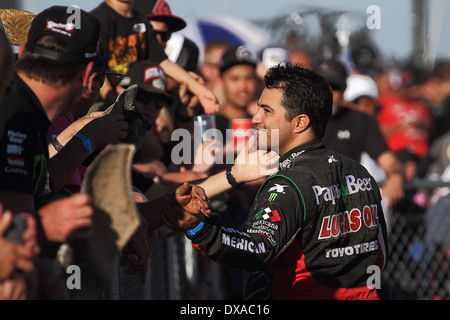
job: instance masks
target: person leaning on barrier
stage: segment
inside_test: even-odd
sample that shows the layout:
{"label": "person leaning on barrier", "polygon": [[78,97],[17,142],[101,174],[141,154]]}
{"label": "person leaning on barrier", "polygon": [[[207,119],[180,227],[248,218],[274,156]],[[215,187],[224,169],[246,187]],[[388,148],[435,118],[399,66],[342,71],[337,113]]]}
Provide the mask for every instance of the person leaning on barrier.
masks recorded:
{"label": "person leaning on barrier", "polygon": [[[167,223],[186,232],[194,247],[215,261],[252,273],[245,292],[245,298],[263,299],[270,297],[274,299],[379,299],[376,288],[369,285],[369,267],[383,268],[386,261],[386,229],[378,186],[364,167],[354,160],[326,148],[321,141],[325,128],[332,111],[332,93],[324,78],[310,70],[289,65],[270,68],[265,77],[265,87],[258,102],[259,110],[251,119],[258,132],[259,145],[268,149],[278,147],[280,151],[279,171],[267,179],[260,188],[244,228],[238,230],[229,226],[223,226],[216,215],[205,219],[202,215],[169,216]],[[279,134],[278,144],[271,139],[272,134]]]}

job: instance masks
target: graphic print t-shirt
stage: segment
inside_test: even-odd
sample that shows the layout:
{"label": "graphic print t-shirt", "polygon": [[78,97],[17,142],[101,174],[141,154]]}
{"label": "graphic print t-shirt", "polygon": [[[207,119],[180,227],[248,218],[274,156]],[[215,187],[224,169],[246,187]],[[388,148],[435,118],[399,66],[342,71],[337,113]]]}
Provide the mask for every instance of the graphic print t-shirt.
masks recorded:
{"label": "graphic print t-shirt", "polygon": [[163,47],[157,40],[152,27],[148,20],[141,14],[135,11],[132,18],[123,17],[116,12],[104,2],[90,12],[101,22],[101,31],[100,38],[106,48],[107,59],[107,63],[110,70],[118,73],[124,76],[128,71],[128,66],[133,63],[139,60],[150,60],[158,64],[167,58]]}

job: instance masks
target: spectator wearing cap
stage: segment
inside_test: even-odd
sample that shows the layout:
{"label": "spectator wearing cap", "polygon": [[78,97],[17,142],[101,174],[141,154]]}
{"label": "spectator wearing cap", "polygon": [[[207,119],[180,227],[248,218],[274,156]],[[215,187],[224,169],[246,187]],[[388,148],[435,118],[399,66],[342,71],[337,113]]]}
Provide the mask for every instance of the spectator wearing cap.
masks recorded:
{"label": "spectator wearing cap", "polygon": [[[196,44],[191,40],[176,32],[180,31],[186,27],[186,21],[182,18],[173,14],[168,3],[164,0],[152,0],[150,6],[152,6],[151,12],[145,15],[152,26],[158,40],[164,48],[169,60],[180,66],[189,73],[192,78],[204,85],[203,79],[198,74],[198,64],[199,50]],[[195,113],[194,109],[198,104],[198,98],[188,90],[188,85],[185,81],[178,83],[174,78],[168,75],[168,90],[174,94],[176,104],[174,113],[169,111],[167,108],[163,108],[157,121],[159,126],[164,122],[170,126],[171,123],[178,123],[184,128],[187,122],[192,122],[192,117]]]}
{"label": "spectator wearing cap", "polygon": [[[154,128],[156,121],[162,108],[173,102],[174,97],[167,92],[167,76],[159,65],[146,61],[140,61],[131,65],[128,73],[119,83],[119,91],[133,84],[138,85],[138,91],[136,96],[135,105],[144,118],[148,120]],[[158,169],[156,172],[161,179],[161,182],[171,184],[186,181],[190,181],[206,177],[207,176],[190,171],[183,175],[177,175],[179,172],[172,173],[167,171],[167,167],[170,163],[171,149],[171,145],[165,145],[159,140],[158,133],[154,130],[148,131],[141,146],[136,152],[133,167],[142,172],[152,172],[157,164]]]}
{"label": "spectator wearing cap", "polygon": [[233,119],[251,119],[251,115],[247,111],[247,107],[254,98],[256,87],[256,67],[258,63],[256,55],[245,46],[238,46],[232,45],[223,54],[219,63],[219,68],[224,94],[224,101],[221,107],[220,113],[216,115],[216,126],[226,138],[226,129],[232,128],[231,123]]}
{"label": "spectator wearing cap", "polygon": [[[225,153],[236,152],[241,146],[229,139],[232,137],[227,133],[227,129],[233,129],[233,121],[242,119],[247,121],[251,120],[252,115],[247,112],[255,96],[257,83],[256,70],[258,64],[258,60],[256,56],[250,49],[245,46],[232,45],[223,53],[218,66],[221,78],[221,82],[224,94],[224,100],[220,111],[216,116],[216,127],[223,135],[226,144]],[[229,149],[230,145],[233,149]]]}
{"label": "spectator wearing cap", "polygon": [[318,65],[315,71],[323,76],[327,81],[333,93],[333,113],[338,111],[340,106],[342,102],[342,96],[346,89],[347,84],[346,83],[348,75],[348,72],[342,63],[334,59],[324,61]]}
{"label": "spectator wearing cap", "polygon": [[174,34],[168,42],[165,49],[169,59],[174,62],[180,65],[184,69],[189,72],[198,72],[199,58],[200,53],[199,48],[196,43],[187,37],[178,33]]}
{"label": "spectator wearing cap", "polygon": [[371,77],[364,75],[356,74],[348,77],[347,82],[347,87],[343,95],[343,99],[347,102],[347,105],[367,114],[371,116],[375,116],[378,109],[376,101],[378,98],[378,89],[375,81]]}
{"label": "spectator wearing cap", "polygon": [[143,115],[153,126],[161,108],[173,101],[173,97],[167,93],[167,77],[162,68],[157,64],[152,63],[148,61],[138,61],[130,66],[128,73],[123,77],[119,83],[120,87],[127,88],[131,85],[134,84],[138,85],[138,89],[135,102],[136,102],[136,106],[142,115]]}
{"label": "spectator wearing cap", "polygon": [[172,33],[179,31],[185,28],[187,24],[186,24],[185,20],[178,16],[172,14],[170,7],[165,0],[151,0],[154,4],[151,13],[144,15],[150,22],[156,34],[158,40],[165,48],[168,41],[171,37]]}
{"label": "spectator wearing cap", "polygon": [[[47,171],[49,160],[48,147],[46,136],[49,124],[60,114],[68,109],[79,100],[87,84],[97,53],[100,25],[94,16],[80,9],[81,29],[74,28],[73,24],[67,22],[70,16],[67,12],[67,7],[54,6],[43,11],[35,17],[29,31],[25,50],[16,63],[15,86],[7,97],[0,111],[1,130],[0,145],[1,155],[0,200],[4,208],[10,210],[14,213],[23,212],[32,213],[37,221],[38,239],[41,250],[39,257],[43,259],[46,257],[53,261],[55,252],[61,242],[84,237],[92,224],[91,216],[93,212],[88,194],[78,194],[62,199],[43,203],[43,194],[48,175]],[[70,141],[78,151],[72,157],[85,157],[91,145],[82,135]],[[53,288],[46,291],[40,291],[40,298],[47,298],[58,290]],[[41,279],[41,289],[45,289],[49,279]],[[50,175],[49,182],[50,190],[55,190]],[[39,264],[44,260],[38,259]],[[43,269],[38,268],[39,274]]]}
{"label": "spectator wearing cap", "polygon": [[[316,69],[316,72],[322,75],[328,82],[333,93],[333,113],[327,125],[323,139],[324,144],[334,150],[350,157],[361,163],[363,158],[367,158],[376,163],[376,166],[381,168],[386,178],[381,188],[381,191],[384,198],[385,212],[389,212],[396,203],[404,197],[404,180],[403,167],[401,163],[392,151],[388,147],[377,123],[375,118],[359,111],[343,106],[343,95],[347,88],[347,71],[342,63],[335,59],[322,62]],[[371,174],[376,175],[373,170]]]}
{"label": "spectator wearing cap", "polygon": [[[203,112],[197,97],[189,92],[185,83],[178,84],[173,78],[168,77],[168,90],[175,98],[173,108],[168,112],[176,128],[184,128],[191,131],[193,130],[193,116]],[[179,33],[174,33],[166,46],[166,52],[170,60],[177,63],[187,71],[190,72],[193,77],[197,77],[199,81],[203,81],[199,75],[199,47],[190,39]]]}
{"label": "spectator wearing cap", "polygon": [[[179,83],[185,82],[187,84],[189,91],[198,96],[200,102],[207,113],[215,113],[220,109],[216,98],[213,93],[177,64],[170,61],[164,51],[164,47],[158,40],[152,26],[147,18],[134,9],[135,1],[105,0],[96,8],[91,11],[99,20],[101,24],[101,39],[107,48],[107,59],[110,69],[122,75],[127,73],[129,65],[140,60],[147,60],[154,61],[162,67],[166,74],[172,77]],[[117,96],[116,90],[112,87],[118,84],[111,79],[106,79],[105,84],[101,90],[101,95],[108,105],[112,104],[115,100]]]}
{"label": "spectator wearing cap", "polygon": [[275,66],[279,64],[284,65],[290,61],[290,53],[286,49],[279,47],[267,47],[262,49],[260,53],[260,60],[257,67],[257,74],[258,78],[262,81],[264,80],[264,76],[268,69]]}
{"label": "spectator wearing cap", "polygon": [[[258,62],[257,55],[245,46],[231,45],[224,51],[218,65],[221,83],[223,89],[224,97],[220,112],[216,114],[216,127],[222,133],[225,145],[223,150],[227,154],[232,153],[236,155],[238,151],[243,148],[242,142],[227,134],[227,130],[232,129],[234,120],[245,121],[251,121],[251,116],[248,112],[248,108],[255,97],[257,80],[256,77],[256,69]],[[250,184],[244,184],[234,189],[227,192],[228,200],[218,199],[227,202],[223,204],[223,211],[221,215],[229,225],[239,225],[245,220],[244,213],[250,207],[256,193],[258,187],[262,181],[258,180]],[[240,272],[224,267],[221,271],[224,278],[224,290],[223,295],[225,299],[230,298],[239,294],[243,287],[243,277]],[[216,170],[221,167],[218,166],[212,169]],[[226,162],[225,167],[230,167]]]}

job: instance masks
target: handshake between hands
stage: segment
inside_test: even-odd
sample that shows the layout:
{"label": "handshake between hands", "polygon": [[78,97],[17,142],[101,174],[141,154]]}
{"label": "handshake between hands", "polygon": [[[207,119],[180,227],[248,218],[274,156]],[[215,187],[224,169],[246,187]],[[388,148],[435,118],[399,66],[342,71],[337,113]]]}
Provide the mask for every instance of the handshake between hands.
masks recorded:
{"label": "handshake between hands", "polygon": [[211,213],[205,191],[202,187],[185,182],[184,184],[177,188],[173,194],[165,194],[162,206],[164,211],[161,217],[164,223],[170,228],[176,231],[186,231],[195,228],[205,217],[209,217]]}

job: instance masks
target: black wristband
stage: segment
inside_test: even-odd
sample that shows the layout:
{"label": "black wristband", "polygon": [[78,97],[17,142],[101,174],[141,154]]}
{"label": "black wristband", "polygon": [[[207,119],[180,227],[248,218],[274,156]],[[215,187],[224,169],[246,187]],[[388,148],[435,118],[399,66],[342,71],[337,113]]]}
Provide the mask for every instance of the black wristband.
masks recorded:
{"label": "black wristband", "polygon": [[231,168],[230,166],[226,171],[226,177],[229,184],[233,187],[237,187],[239,185],[236,180],[232,173]]}
{"label": "black wristband", "polygon": [[51,142],[52,146],[54,147],[57,152],[58,152],[62,149],[63,149],[64,146],[61,144],[57,138],[56,136]]}

